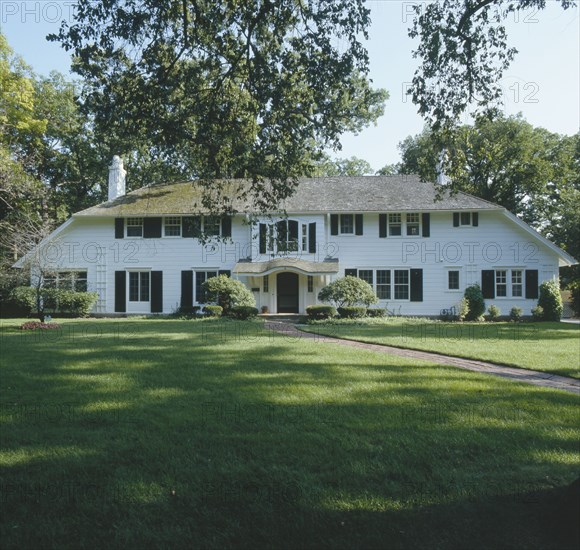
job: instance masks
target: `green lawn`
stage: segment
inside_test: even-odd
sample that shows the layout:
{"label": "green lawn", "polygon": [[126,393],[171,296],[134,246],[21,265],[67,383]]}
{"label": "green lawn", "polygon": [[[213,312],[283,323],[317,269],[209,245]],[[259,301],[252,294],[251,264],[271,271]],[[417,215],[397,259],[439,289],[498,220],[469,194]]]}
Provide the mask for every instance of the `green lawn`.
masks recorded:
{"label": "green lawn", "polygon": [[560,375],[580,378],[580,325],[574,324],[549,322],[516,324],[507,322],[488,323],[450,323],[419,319],[391,318],[382,320],[352,320],[308,325],[301,328],[310,332],[373,343],[384,344],[399,347],[430,351],[457,356],[490,361],[495,363],[548,372]]}
{"label": "green lawn", "polygon": [[293,339],[266,331],[258,322],[119,320],[62,321],[62,331],[27,334],[17,331],[13,322],[3,321],[0,331],[1,367],[0,540],[3,548],[403,548],[480,549],[487,548],[576,548],[578,544],[574,502],[568,486],[578,478],[580,425],[577,396],[457,369],[303,339]]}

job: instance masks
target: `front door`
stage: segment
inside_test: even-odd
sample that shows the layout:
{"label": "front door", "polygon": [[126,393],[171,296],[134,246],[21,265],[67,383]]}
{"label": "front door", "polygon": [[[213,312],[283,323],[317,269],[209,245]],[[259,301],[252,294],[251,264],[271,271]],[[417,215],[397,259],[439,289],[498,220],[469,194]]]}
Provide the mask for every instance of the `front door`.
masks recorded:
{"label": "front door", "polygon": [[277,275],[277,313],[298,313],[299,309],[299,278],[297,274],[289,272],[282,272]]}

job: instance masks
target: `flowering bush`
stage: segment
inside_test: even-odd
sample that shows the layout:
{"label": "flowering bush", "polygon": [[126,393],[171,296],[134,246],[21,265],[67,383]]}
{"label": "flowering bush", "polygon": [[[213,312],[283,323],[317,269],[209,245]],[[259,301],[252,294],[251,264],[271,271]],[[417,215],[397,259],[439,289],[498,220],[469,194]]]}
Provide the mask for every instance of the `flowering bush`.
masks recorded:
{"label": "flowering bush", "polygon": [[47,323],[36,321],[30,321],[23,323],[20,327],[21,330],[32,330],[41,329],[45,330],[56,329],[60,329],[60,325],[57,323]]}

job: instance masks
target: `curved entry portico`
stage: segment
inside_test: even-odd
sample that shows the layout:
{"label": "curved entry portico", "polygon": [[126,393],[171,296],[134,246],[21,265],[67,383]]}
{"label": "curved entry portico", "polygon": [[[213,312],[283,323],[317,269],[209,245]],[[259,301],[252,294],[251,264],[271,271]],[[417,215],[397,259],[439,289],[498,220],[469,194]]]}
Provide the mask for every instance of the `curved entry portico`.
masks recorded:
{"label": "curved entry portico", "polygon": [[277,274],[277,313],[299,313],[299,277],[296,273],[285,271]]}

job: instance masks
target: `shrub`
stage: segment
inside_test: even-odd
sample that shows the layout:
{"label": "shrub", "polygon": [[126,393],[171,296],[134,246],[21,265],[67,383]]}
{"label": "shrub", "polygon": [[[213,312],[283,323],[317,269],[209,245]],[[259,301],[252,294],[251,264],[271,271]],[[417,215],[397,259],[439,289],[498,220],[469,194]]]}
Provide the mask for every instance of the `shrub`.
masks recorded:
{"label": "shrub", "polygon": [[219,317],[223,314],[223,310],[222,306],[216,305],[208,305],[203,308],[203,312],[209,317]]}
{"label": "shrub", "polygon": [[306,308],[306,312],[309,318],[314,319],[327,319],[336,316],[337,312],[335,307],[326,305],[311,305]]}
{"label": "shrub", "polygon": [[510,311],[510,319],[515,322],[520,322],[523,314],[523,311],[520,307],[514,306]]}
{"label": "shrub", "polygon": [[469,305],[468,301],[465,297],[463,298],[462,298],[458,305],[458,312],[457,316],[459,321],[464,321],[467,317],[469,313]]}
{"label": "shrub", "polygon": [[[75,317],[84,317],[91,311],[98,298],[98,293],[94,292],[78,292],[70,290],[47,288],[42,288],[39,290],[42,303],[41,311],[38,313],[43,315],[45,311],[50,311],[54,313],[69,314]],[[37,289],[32,287],[16,287],[11,294],[11,300],[24,310],[26,311],[28,315],[37,310]]]}
{"label": "shrub", "polygon": [[533,320],[536,321],[540,321],[544,319],[544,311],[542,307],[540,306],[535,306],[531,311]]}
{"label": "shrub", "polygon": [[16,306],[26,312],[26,316],[36,309],[36,289],[31,287],[16,287],[11,291],[10,295],[10,299]]}
{"label": "shrub", "polygon": [[321,290],[318,295],[318,299],[326,303],[331,303],[337,307],[350,307],[358,305],[370,306],[370,304],[377,303],[378,299],[371,285],[361,279],[351,276],[346,276],[332,282]]}
{"label": "shrub", "polygon": [[494,305],[490,305],[488,309],[488,314],[489,320],[493,322],[494,321],[501,315],[501,311],[500,308]]}
{"label": "shrub", "polygon": [[572,309],[576,317],[580,317],[580,280],[576,280],[569,285],[569,288],[571,292]]}
{"label": "shrub", "polygon": [[559,321],[562,315],[563,310],[563,306],[560,292],[559,283],[556,281],[551,280],[549,281],[544,281],[540,286],[538,305],[542,307],[544,314],[543,319],[547,321]]}
{"label": "shrub", "polygon": [[485,311],[485,303],[481,289],[478,284],[474,284],[465,289],[464,297],[467,301],[468,308],[468,312],[464,319],[468,321],[478,320],[482,317]]}
{"label": "shrub", "polygon": [[349,306],[347,307],[339,307],[337,310],[340,318],[360,318],[365,317],[367,312],[367,308],[362,306]]}
{"label": "shrub", "polygon": [[258,309],[254,307],[248,306],[234,306],[228,310],[227,315],[233,318],[244,320],[254,317],[258,314]]}
{"label": "shrub", "polygon": [[386,317],[386,313],[385,309],[372,308],[368,308],[370,309],[367,309],[367,315],[368,317],[377,318]]}
{"label": "shrub", "polygon": [[225,313],[234,306],[246,306],[255,307],[256,303],[252,292],[241,282],[231,278],[226,275],[218,275],[220,276],[208,278],[202,285],[207,297],[207,301],[215,302],[222,307]]}

